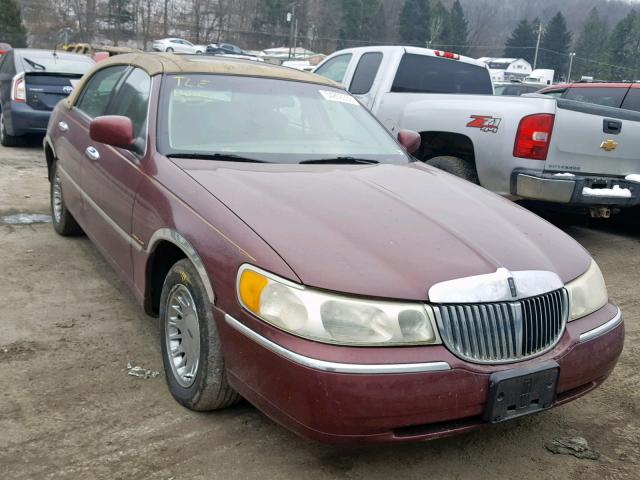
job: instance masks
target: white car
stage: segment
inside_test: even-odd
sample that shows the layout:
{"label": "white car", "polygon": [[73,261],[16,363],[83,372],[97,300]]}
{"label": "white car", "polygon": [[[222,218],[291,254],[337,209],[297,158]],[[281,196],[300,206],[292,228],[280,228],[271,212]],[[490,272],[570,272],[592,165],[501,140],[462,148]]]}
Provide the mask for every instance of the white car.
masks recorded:
{"label": "white car", "polygon": [[164,38],[166,39],[154,40],[152,47],[154,51],[169,52],[193,54],[204,54],[206,50],[206,45],[195,45],[186,40],[178,38]]}

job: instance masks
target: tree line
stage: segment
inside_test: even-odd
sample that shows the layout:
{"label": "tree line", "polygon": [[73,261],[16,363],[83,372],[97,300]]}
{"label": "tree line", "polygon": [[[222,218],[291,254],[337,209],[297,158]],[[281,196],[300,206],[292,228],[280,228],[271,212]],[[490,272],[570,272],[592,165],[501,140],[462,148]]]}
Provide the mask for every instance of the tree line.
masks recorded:
{"label": "tree line", "polygon": [[[559,11],[550,19],[522,18],[507,39],[503,52],[499,45],[482,45],[482,38],[487,38],[488,21],[478,10],[479,4],[487,5],[486,12],[490,15],[497,6],[486,0],[418,0],[0,0],[0,42],[8,41],[16,46],[25,45],[28,39],[31,46],[48,47],[64,42],[106,42],[148,49],[153,39],[169,36],[180,36],[197,43],[224,41],[238,44],[247,49],[261,49],[278,46],[288,46],[292,33],[297,44],[310,50],[328,53],[337,49],[361,45],[391,43],[431,47],[476,56],[500,56],[524,58],[532,63],[539,30],[542,25],[537,68],[554,68],[559,78],[567,77],[570,53],[575,52],[572,78],[588,75],[604,79],[637,79],[640,75],[640,14],[630,8],[621,20],[611,21],[609,9],[605,18],[596,7],[592,9],[575,36],[569,29],[565,16]],[[620,12],[621,4],[612,0],[606,4]],[[548,0],[528,0],[540,3]],[[468,11],[474,15],[470,22]]]}
{"label": "tree line", "polygon": [[532,20],[522,19],[507,40],[504,52],[505,57],[523,58],[533,64],[537,40],[541,31],[539,54],[536,64],[537,68],[550,68],[556,70],[556,78],[567,79],[571,53],[575,54],[572,67],[572,79],[579,79],[582,75],[604,80],[635,80],[640,78],[640,14],[633,9],[616,24],[610,25],[600,14],[598,8],[594,7],[590,12],[575,40],[573,33],[568,29],[565,17],[560,11],[544,26],[538,17]]}

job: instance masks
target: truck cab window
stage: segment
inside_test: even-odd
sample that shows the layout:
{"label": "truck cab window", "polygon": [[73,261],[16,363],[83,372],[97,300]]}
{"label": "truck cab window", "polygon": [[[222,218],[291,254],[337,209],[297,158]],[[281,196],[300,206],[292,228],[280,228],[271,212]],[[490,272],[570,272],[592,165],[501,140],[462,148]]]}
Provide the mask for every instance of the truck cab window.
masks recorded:
{"label": "truck cab window", "polygon": [[383,57],[382,53],[378,52],[367,52],[362,55],[355,70],[349,91],[353,94],[365,94],[370,91],[375,79]]}
{"label": "truck cab window", "polygon": [[321,75],[341,84],[344,79],[352,54],[343,54],[330,59],[320,66],[314,73]]}

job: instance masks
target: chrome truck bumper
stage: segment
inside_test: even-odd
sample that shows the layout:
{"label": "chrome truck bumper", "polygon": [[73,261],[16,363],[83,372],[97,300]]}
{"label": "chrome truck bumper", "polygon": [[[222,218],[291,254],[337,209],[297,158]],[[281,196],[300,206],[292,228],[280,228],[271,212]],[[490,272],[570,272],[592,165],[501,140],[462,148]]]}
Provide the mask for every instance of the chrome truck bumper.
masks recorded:
{"label": "chrome truck bumper", "polygon": [[557,176],[555,172],[550,173],[520,169],[512,171],[511,182],[511,195],[524,199],[566,204],[575,206],[590,207],[595,206],[618,207],[622,208],[634,206],[640,204],[640,183],[627,180],[623,178],[591,175]]}

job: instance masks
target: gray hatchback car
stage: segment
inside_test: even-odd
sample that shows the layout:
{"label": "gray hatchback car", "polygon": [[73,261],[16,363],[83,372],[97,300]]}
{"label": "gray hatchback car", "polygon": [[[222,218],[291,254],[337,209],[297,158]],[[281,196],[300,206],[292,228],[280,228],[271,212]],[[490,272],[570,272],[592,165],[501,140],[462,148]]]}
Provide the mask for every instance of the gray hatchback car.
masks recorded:
{"label": "gray hatchback car", "polygon": [[76,83],[95,63],[92,59],[84,55],[48,50],[26,49],[12,49],[0,57],[0,143],[4,146],[16,146],[20,141],[20,137],[30,133],[45,133],[51,112],[57,103],[68,96]]}

